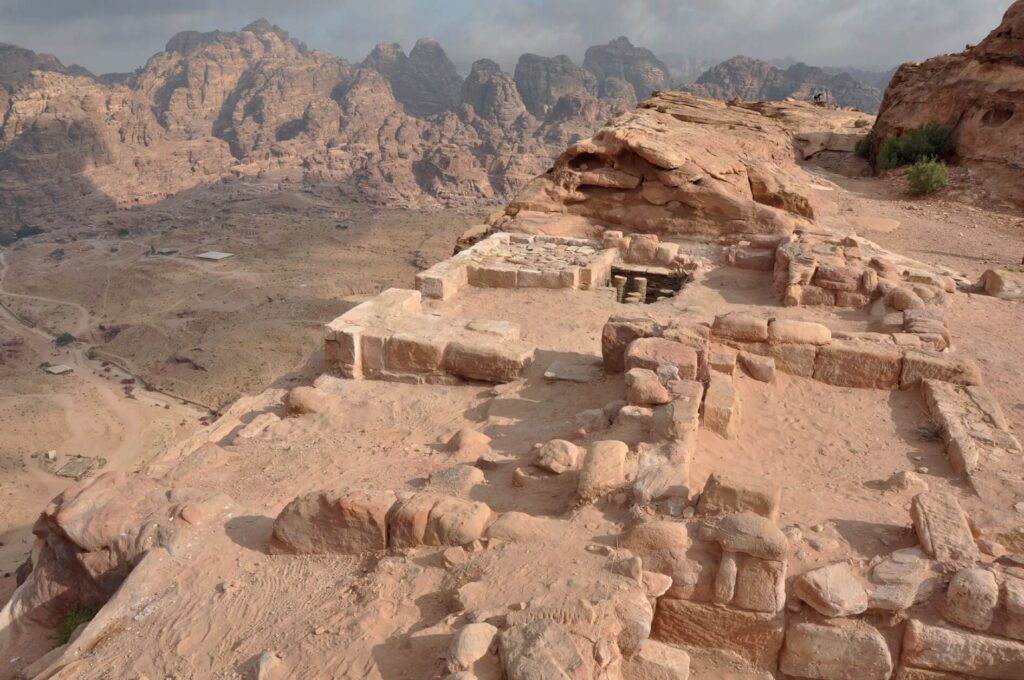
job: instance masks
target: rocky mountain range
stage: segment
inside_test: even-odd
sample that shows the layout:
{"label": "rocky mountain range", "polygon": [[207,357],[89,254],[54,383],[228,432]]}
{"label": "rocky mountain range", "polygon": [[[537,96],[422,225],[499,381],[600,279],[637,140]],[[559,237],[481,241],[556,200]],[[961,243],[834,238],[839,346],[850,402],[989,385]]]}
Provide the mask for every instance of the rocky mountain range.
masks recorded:
{"label": "rocky mountain range", "polygon": [[736,56],[708,70],[693,84],[683,85],[678,88],[700,96],[723,100],[738,98],[744,101],[780,100],[789,97],[808,101],[818,92],[827,92],[832,102],[840,106],[855,108],[868,113],[877,112],[882,99],[882,93],[879,89],[869,86],[847,73],[811,66],[799,62],[782,69],[767,62],[744,56]]}
{"label": "rocky mountain range", "polygon": [[529,178],[546,168],[559,150],[668,83],[668,69],[649,52],[622,38],[590,49],[583,68],[565,56],[522,55],[512,75],[487,59],[476,62],[463,79],[436,40],[421,39],[408,54],[397,44],[379,44],[360,64],[311,49],[262,19],[237,32],[180,33],[135,73],[96,77],[82,69],[66,67],[53,57],[6,45],[0,52],[0,85],[5,91],[0,107],[0,209],[5,227],[69,217],[86,205],[124,206],[157,201],[170,194],[226,178],[288,172],[308,183],[333,182],[360,198],[412,205],[492,201],[512,194]]}

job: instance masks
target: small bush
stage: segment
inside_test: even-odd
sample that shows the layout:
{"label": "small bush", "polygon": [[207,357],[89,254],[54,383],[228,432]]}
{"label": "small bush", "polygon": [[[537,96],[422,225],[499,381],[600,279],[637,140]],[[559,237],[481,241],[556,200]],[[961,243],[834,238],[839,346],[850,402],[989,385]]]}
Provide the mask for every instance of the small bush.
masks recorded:
{"label": "small bush", "polygon": [[951,156],[954,150],[952,138],[952,129],[935,123],[930,123],[914,129],[902,136],[886,138],[880,146],[876,162],[879,170],[885,170],[915,163],[920,160],[931,159],[945,159]]}
{"label": "small bush", "polygon": [[942,441],[944,437],[944,425],[937,423],[931,422],[929,423],[915,428],[915,432],[920,439],[927,441]]}
{"label": "small bush", "polygon": [[854,126],[857,128],[864,128],[869,126],[870,122],[865,119],[859,119],[855,121]]}
{"label": "small bush", "polygon": [[68,345],[76,341],[76,337],[68,332],[64,332],[56,337],[54,343],[59,347],[63,347]]}
{"label": "small bush", "polygon": [[72,634],[77,627],[82,624],[92,620],[97,615],[97,610],[90,607],[83,607],[71,611],[64,616],[58,625],[57,634],[57,646],[65,645],[69,642]]}
{"label": "small bush", "polygon": [[872,130],[863,138],[856,143],[855,150],[855,155],[866,160],[870,157],[871,151],[874,143],[875,137],[874,131]]}
{"label": "small bush", "polygon": [[937,192],[947,186],[947,173],[945,163],[930,158],[929,160],[920,160],[915,163],[907,174],[908,181],[911,193],[915,195],[924,195]]}

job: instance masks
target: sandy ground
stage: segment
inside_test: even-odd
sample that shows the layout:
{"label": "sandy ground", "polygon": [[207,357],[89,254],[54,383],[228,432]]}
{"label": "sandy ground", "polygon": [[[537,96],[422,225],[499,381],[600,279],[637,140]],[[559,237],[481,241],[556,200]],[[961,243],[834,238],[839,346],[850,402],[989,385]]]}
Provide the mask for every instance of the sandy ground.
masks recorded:
{"label": "sandy ground", "polygon": [[[413,643],[410,636],[464,607],[465,585],[483,581],[492,600],[472,606],[499,608],[571,587],[572,582],[610,570],[584,543],[613,543],[633,517],[627,503],[576,507],[574,473],[513,485],[513,469],[528,462],[532,445],[559,436],[584,444],[611,437],[636,445],[643,435],[625,426],[583,437],[575,435],[575,414],[622,397],[622,376],[608,376],[584,385],[544,381],[543,370],[555,359],[589,362],[599,355],[601,325],[619,306],[607,298],[584,292],[467,290],[450,303],[429,305],[432,311],[454,318],[499,318],[520,323],[524,339],[538,347],[537,362],[523,381],[501,388],[336,381],[324,383],[337,401],[326,413],[281,419],[253,438],[229,435],[200,449],[175,465],[165,481],[232,496],[231,518],[200,528],[170,554],[155,557],[144,582],[131,582],[118,619],[69,672],[75,677],[245,677],[262,651],[277,652],[295,677],[419,678],[437,675],[446,637]],[[841,389],[781,374],[771,386],[739,378],[743,415],[739,439],[728,441],[702,430],[690,480],[698,486],[710,472],[726,470],[773,481],[783,487],[781,526],[800,529],[792,569],[824,563],[844,554],[862,562],[916,542],[908,515],[911,493],[883,491],[880,482],[898,470],[918,470],[931,488],[952,491],[974,517],[989,517],[947,463],[940,444],[921,440],[914,430],[927,421],[918,392]],[[294,496],[314,489],[351,487],[414,490],[428,486],[432,474],[460,461],[442,446],[454,431],[468,422],[492,437],[495,450],[510,457],[464,494],[502,511],[563,520],[538,531],[536,541],[489,548],[454,567],[434,548],[378,559],[268,556],[267,548],[273,516]],[[839,220],[889,248],[975,276],[1022,248],[1019,215],[957,198],[957,186],[945,196],[913,201],[900,192],[898,178],[849,178],[817,169],[832,184]],[[327,230],[336,241],[299,246],[275,263],[292,307],[309,286],[320,300],[390,285],[409,287],[414,269],[397,254],[433,246],[427,262],[444,258],[442,232],[457,231],[451,223],[425,236],[393,231]],[[1016,433],[1024,432],[1022,305],[958,293],[946,310],[957,351],[976,359]],[[647,307],[652,314],[711,320],[717,312],[755,308],[781,317],[821,321],[835,329],[866,330],[867,312],[777,306],[767,273],[717,269],[674,300]],[[215,266],[171,257],[162,285],[152,284],[144,306],[137,296],[125,295],[133,317],[105,312],[106,322],[145,326],[149,307],[165,320],[184,309],[217,309],[213,291],[241,289],[260,278],[245,255]],[[294,370],[277,388],[314,380],[319,360],[298,342],[274,365]],[[273,346],[275,338],[257,335],[260,325],[245,320],[234,340],[215,345],[245,363],[249,346]],[[94,314],[102,299],[59,295],[38,278],[15,289],[17,293],[73,301]],[[185,270],[203,273],[205,285],[181,293],[177,277]],[[241,241],[210,241],[202,247],[239,251]],[[132,256],[143,271],[156,265],[136,245]],[[368,275],[360,268],[382,260],[394,267]],[[168,369],[168,383],[180,388],[188,382]],[[285,277],[285,263],[297,257],[302,265]],[[694,680],[723,677],[711,671],[694,673]],[[210,360],[210,379],[226,368]],[[218,357],[211,347],[188,357]],[[974,224],[970,238],[958,236],[966,224]],[[252,296],[278,294],[267,285]],[[46,347],[22,363],[36,363]],[[295,244],[295,231],[281,241]],[[283,416],[279,405],[265,408]]]}
{"label": "sandy ground", "polygon": [[[321,326],[363,298],[400,281],[407,284],[421,265],[448,256],[456,237],[475,217],[455,211],[407,211],[364,205],[272,185],[238,183],[194,190],[149,207],[88,217],[89,224],[67,225],[0,252],[0,343],[15,341],[0,356],[0,595],[4,600],[15,586],[13,573],[29,554],[31,524],[45,502],[72,482],[43,468],[43,455],[52,449],[58,453],[57,468],[74,455],[104,457],[107,470],[139,470],[172,443],[206,426],[211,412],[302,371],[322,339]],[[193,255],[209,250],[231,251],[235,257],[221,262],[204,262]],[[59,378],[40,369],[42,362],[71,365],[76,372]],[[80,340],[65,348],[56,348],[52,337],[67,332]],[[152,255],[153,248],[179,250],[170,256]],[[130,398],[120,381],[136,379]],[[149,392],[144,384],[166,392]]]}

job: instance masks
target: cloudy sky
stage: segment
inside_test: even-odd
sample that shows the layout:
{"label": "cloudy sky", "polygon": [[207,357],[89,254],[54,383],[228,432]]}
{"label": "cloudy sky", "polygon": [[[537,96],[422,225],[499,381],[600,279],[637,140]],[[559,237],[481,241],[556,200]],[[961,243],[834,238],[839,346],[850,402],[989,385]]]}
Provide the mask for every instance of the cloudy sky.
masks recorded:
{"label": "cloudy sky", "polygon": [[672,62],[678,55],[720,60],[740,53],[765,59],[791,57],[818,65],[889,65],[962,49],[965,43],[978,41],[996,25],[1011,0],[437,0],[433,2],[397,0],[0,0],[0,40],[58,55],[65,63],[79,63],[96,72],[132,70],[164,46],[169,37],[180,30],[235,30],[263,15],[312,47],[360,61],[377,42],[399,42],[408,49],[419,36],[438,38],[456,63],[464,65],[480,57],[490,57],[511,69],[520,53],[567,54],[579,61],[586,47],[624,34]]}

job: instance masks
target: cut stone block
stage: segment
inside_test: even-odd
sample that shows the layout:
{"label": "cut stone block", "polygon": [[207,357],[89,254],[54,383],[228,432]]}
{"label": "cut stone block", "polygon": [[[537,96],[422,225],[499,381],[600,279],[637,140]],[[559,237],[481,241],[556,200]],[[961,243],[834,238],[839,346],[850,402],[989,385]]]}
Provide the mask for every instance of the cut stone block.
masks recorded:
{"label": "cut stone block", "polygon": [[1024,677],[1024,643],[1017,641],[949,628],[930,625],[912,619],[907,623],[903,639],[902,663],[909,666],[938,671],[961,673],[972,677],[993,680],[1019,680]]}
{"label": "cut stone block", "polygon": [[446,339],[428,331],[420,333],[399,333],[391,336],[386,347],[386,365],[388,370],[397,372],[424,373],[434,372],[440,369],[447,343]]}
{"label": "cut stone block", "polygon": [[660,327],[654,319],[646,315],[641,314],[613,315],[604,326],[602,332],[602,354],[605,370],[612,373],[617,373],[625,371],[625,356],[627,348],[637,339],[660,335],[661,331]]}
{"label": "cut stone block", "polygon": [[469,264],[467,268],[467,278],[470,285],[486,288],[504,288],[508,289],[517,287],[517,277],[518,271],[515,266],[497,264],[491,265]]}
{"label": "cut stone block", "polygon": [[740,313],[728,313],[716,316],[712,328],[712,332],[715,336],[743,342],[764,342],[768,340],[768,320]]}
{"label": "cut stone block", "polygon": [[821,324],[808,322],[774,319],[768,325],[768,341],[773,344],[798,344],[827,345],[831,342],[832,334],[829,328]]}
{"label": "cut stone block", "polygon": [[750,353],[744,352],[739,352],[739,359],[740,364],[746,373],[751,377],[761,382],[769,383],[774,381],[776,368],[775,360],[770,357],[765,357]]}
{"label": "cut stone block", "polygon": [[774,670],[784,637],[784,617],[780,614],[768,614],[744,611],[731,608],[680,600],[662,598],[658,603],[654,619],[652,639],[672,645],[699,647],[730,651],[757,668]]}
{"label": "cut stone block", "polygon": [[473,380],[497,383],[510,382],[519,378],[532,361],[534,349],[521,343],[496,341],[474,340],[476,341],[459,341],[451,343],[445,352],[443,363],[444,369],[457,376]]}
{"label": "cut stone block", "polygon": [[979,553],[970,528],[967,517],[956,498],[951,495],[937,492],[925,492],[914,497],[910,512],[912,521],[920,543],[926,553],[941,563],[964,566],[972,566],[979,558]]}
{"label": "cut stone block", "polygon": [[676,395],[673,401],[655,410],[651,434],[655,439],[666,440],[685,440],[695,433],[699,425],[699,413],[704,390],[702,383],[695,381],[677,381],[671,385]]}
{"label": "cut stone block", "polygon": [[870,594],[870,608],[890,611],[901,611],[929,600],[938,587],[939,583],[932,569],[932,562],[921,549],[916,547],[895,551],[872,568],[870,579],[873,585]]}
{"label": "cut stone block", "polygon": [[836,386],[863,388],[892,389],[897,387],[900,379],[902,363],[902,352],[895,346],[866,342],[834,340],[830,345],[818,348],[814,374],[814,379]]}
{"label": "cut stone block", "polygon": [[708,356],[708,364],[711,370],[727,374],[731,376],[734,375],[738,359],[738,350],[734,348],[718,344],[712,344],[709,349]]}
{"label": "cut stone block", "polygon": [[773,520],[778,518],[781,501],[781,487],[758,479],[741,479],[731,474],[713,473],[709,478],[702,492],[697,508],[699,514],[711,516],[724,515],[749,511]]}
{"label": "cut stone block", "polygon": [[732,439],[738,436],[740,416],[740,403],[738,394],[732,382],[731,377],[721,373],[713,373],[705,396],[703,421],[704,427],[727,439]]}
{"label": "cut stone block", "polygon": [[630,344],[625,353],[625,366],[626,370],[638,368],[656,371],[663,364],[674,366],[678,369],[679,377],[684,380],[694,380],[697,376],[698,358],[695,350],[681,343],[657,337],[637,339]]}
{"label": "cut stone block", "polygon": [[746,610],[772,613],[782,611],[785,605],[786,595],[785,583],[786,573],[786,561],[765,560],[750,556],[745,556],[740,564],[736,581],[735,595],[732,601],[732,605]]}
{"label": "cut stone block", "polygon": [[713,588],[713,600],[719,604],[730,604],[735,597],[738,574],[742,556],[737,553],[723,551]]}
{"label": "cut stone block", "polygon": [[433,299],[448,300],[454,297],[468,282],[467,264],[463,262],[456,262],[448,261],[437,264],[425,271],[418,273],[415,278],[416,288],[424,297]]}
{"label": "cut stone block", "polygon": [[627,445],[622,442],[609,440],[597,442],[591,446],[584,460],[580,473],[578,491],[579,498],[585,501],[593,500],[604,494],[619,488],[625,484],[625,461],[629,450]]}
{"label": "cut stone block", "polygon": [[977,365],[967,359],[946,353],[920,351],[907,349],[904,353],[900,385],[901,389],[906,389],[918,386],[920,381],[930,379],[964,385],[981,385],[981,373]]}
{"label": "cut stone block", "polygon": [[794,580],[794,591],[798,597],[824,616],[831,617],[839,617],[852,616],[866,611],[869,603],[867,591],[859,577],[848,563],[841,562],[814,569],[801,575]]}
{"label": "cut stone block", "polygon": [[887,680],[893,672],[893,663],[886,640],[877,629],[867,625],[854,625],[834,626],[809,623],[799,623],[790,626],[786,633],[785,644],[780,661],[780,670],[784,673],[798,677],[825,680]]}

